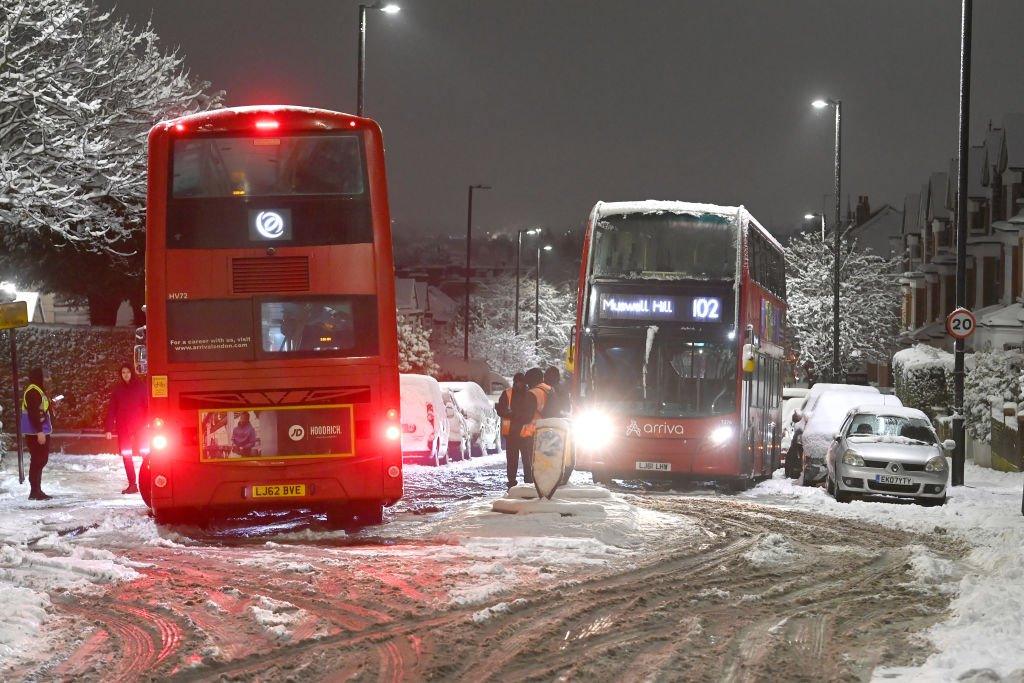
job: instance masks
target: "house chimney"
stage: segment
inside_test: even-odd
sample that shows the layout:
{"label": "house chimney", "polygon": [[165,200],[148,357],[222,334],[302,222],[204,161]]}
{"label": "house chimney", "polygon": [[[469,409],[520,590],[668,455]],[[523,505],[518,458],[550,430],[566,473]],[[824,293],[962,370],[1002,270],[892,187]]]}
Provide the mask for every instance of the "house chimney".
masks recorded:
{"label": "house chimney", "polygon": [[858,199],[858,204],[857,204],[855,217],[856,221],[855,225],[861,225],[867,221],[871,214],[868,196],[866,195],[860,195]]}

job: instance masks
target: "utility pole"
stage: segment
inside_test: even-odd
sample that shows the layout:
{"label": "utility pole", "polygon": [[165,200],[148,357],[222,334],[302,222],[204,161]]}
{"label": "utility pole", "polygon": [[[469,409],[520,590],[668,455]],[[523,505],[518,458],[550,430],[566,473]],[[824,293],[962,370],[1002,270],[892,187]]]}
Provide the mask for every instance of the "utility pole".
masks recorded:
{"label": "utility pole", "polygon": [[[967,207],[966,197],[968,177],[970,98],[972,11],[972,0],[962,0],[961,49],[959,103],[957,215],[956,223],[957,233],[955,297],[957,308],[966,308]],[[953,433],[956,444],[952,461],[951,486],[961,486],[964,482],[965,450],[964,410],[964,370],[965,340],[957,337],[954,348],[954,412],[952,421]],[[1022,513],[1024,513],[1024,501],[1022,501]]]}

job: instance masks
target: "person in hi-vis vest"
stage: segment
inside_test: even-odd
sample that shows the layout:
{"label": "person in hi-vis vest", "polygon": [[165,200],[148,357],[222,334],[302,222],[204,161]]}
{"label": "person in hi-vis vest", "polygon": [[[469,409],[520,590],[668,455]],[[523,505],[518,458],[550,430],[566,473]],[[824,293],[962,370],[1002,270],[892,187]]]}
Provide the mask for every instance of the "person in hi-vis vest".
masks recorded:
{"label": "person in hi-vis vest", "polygon": [[21,403],[23,428],[30,456],[29,474],[30,492],[29,498],[33,500],[46,500],[52,497],[42,491],[41,486],[42,473],[48,461],[49,454],[50,434],[52,430],[52,423],[50,415],[50,400],[45,391],[45,377],[42,368],[33,368],[28,374],[28,384],[24,390]]}

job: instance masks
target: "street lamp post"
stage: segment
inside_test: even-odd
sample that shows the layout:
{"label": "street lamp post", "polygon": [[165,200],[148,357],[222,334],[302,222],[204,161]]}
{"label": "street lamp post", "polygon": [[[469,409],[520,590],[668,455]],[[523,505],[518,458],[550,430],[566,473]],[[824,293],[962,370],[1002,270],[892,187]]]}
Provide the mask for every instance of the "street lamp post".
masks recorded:
{"label": "street lamp post", "polygon": [[515,281],[515,302],[514,325],[514,334],[519,335],[519,319],[520,297],[520,267],[522,240],[524,234],[529,235],[540,234],[541,228],[534,228],[532,229],[519,229],[517,232],[517,247],[515,265],[516,276]]}
{"label": "street lamp post", "polygon": [[841,218],[841,100],[824,100],[820,99],[813,102],[812,106],[819,109],[829,107],[835,109],[834,175],[834,192],[835,196],[834,217],[834,232],[835,236],[834,249],[833,294],[833,381],[839,381],[840,358],[840,256],[842,231],[840,222]]}
{"label": "street lamp post", "polygon": [[[958,183],[957,188],[956,217],[957,239],[955,283],[956,308],[966,308],[967,205],[966,190],[968,179],[968,145],[970,110],[971,43],[972,25],[972,0],[962,0],[962,8],[959,118]],[[961,486],[964,482],[965,451],[964,406],[964,392],[965,340],[957,337],[954,348],[954,406],[952,422],[953,433],[956,444],[952,459],[951,486]],[[1022,499],[1022,514],[1024,514],[1024,499]]]}
{"label": "street lamp post", "polygon": [[539,339],[539,289],[540,277],[541,251],[551,251],[553,247],[549,244],[541,246],[538,243],[536,255],[536,267],[535,290],[535,344]]}
{"label": "street lamp post", "polygon": [[469,331],[470,309],[470,279],[471,257],[472,220],[473,212],[473,192],[477,189],[487,190],[492,189],[491,186],[478,184],[468,186],[467,232],[466,241],[466,258],[464,284],[465,288],[464,309],[464,360],[469,360]]}
{"label": "street lamp post", "polygon": [[400,6],[390,3],[385,5],[378,0],[371,5],[359,4],[359,23],[357,69],[357,116],[364,116],[364,90],[366,34],[367,10],[381,11],[386,14],[394,14],[400,11]]}
{"label": "street lamp post", "polygon": [[821,238],[823,244],[825,240],[826,227],[825,218],[824,213],[809,213],[804,215],[805,221],[810,221],[816,218],[820,218],[821,228]]}

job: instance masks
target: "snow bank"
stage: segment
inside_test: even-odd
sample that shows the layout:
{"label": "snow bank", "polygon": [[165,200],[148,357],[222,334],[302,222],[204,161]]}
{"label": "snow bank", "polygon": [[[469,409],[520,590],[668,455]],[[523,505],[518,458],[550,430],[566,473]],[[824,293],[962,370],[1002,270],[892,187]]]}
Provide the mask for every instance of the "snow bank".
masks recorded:
{"label": "snow bank", "polygon": [[1024,605],[1024,519],[1020,511],[1024,474],[993,471],[967,462],[965,476],[968,486],[951,488],[946,506],[933,508],[883,502],[856,501],[850,504],[838,504],[820,488],[799,487],[785,477],[773,478],[743,495],[753,500],[788,505],[813,512],[860,519],[923,534],[952,533],[973,547],[961,563],[937,558],[921,546],[910,547],[913,579],[922,589],[955,593],[949,617],[924,633],[936,650],[920,667],[876,670],[874,678],[888,680],[955,680],[970,670],[990,668],[1003,678],[1024,667]]}
{"label": "snow bank", "polygon": [[780,534],[770,533],[760,538],[755,546],[744,553],[743,557],[755,566],[767,566],[785,564],[797,558],[797,551],[786,537]]}

